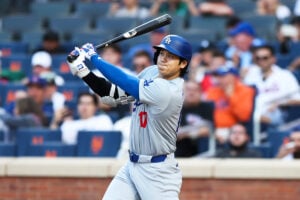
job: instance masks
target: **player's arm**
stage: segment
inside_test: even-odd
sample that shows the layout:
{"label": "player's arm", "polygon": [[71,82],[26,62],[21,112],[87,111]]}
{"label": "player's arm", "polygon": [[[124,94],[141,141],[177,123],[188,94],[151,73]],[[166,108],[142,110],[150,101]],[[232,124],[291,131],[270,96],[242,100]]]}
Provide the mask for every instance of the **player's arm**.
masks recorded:
{"label": "player's arm", "polygon": [[[72,62],[68,62],[72,73],[82,78],[87,76],[92,79],[96,77],[91,77],[89,69],[86,66],[83,61],[87,58],[90,59],[93,64],[109,81],[118,86],[127,93],[137,99],[139,98],[139,79],[136,77],[128,74],[123,71],[119,68],[105,61],[99,57],[95,51],[93,46],[90,44],[86,44],[80,49],[76,47],[74,51],[71,52],[71,55],[77,59]],[[89,81],[90,84],[93,85],[92,81]]]}

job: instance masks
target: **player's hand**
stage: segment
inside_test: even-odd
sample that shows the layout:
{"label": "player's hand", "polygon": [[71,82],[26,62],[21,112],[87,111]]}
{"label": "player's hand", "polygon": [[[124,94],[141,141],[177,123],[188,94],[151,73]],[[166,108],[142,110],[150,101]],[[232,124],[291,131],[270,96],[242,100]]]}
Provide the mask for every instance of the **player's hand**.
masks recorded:
{"label": "player's hand", "polygon": [[67,62],[70,68],[71,73],[74,75],[79,76],[77,77],[82,78],[86,76],[87,76],[90,71],[87,67],[84,62],[85,58],[85,54],[86,54],[83,50],[78,48],[79,47],[75,47],[75,49],[68,55],[74,59],[71,63],[68,59]]}
{"label": "player's hand", "polygon": [[87,43],[83,45],[82,48],[82,49],[85,53],[85,57],[90,60],[93,55],[97,55],[97,54],[94,47],[91,43]]}

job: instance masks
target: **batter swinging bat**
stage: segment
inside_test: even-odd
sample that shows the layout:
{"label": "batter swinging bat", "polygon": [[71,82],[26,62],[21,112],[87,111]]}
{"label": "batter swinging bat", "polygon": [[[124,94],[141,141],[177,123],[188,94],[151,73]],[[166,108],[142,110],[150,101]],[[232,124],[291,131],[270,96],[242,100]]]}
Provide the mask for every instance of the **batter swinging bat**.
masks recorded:
{"label": "batter swinging bat", "polygon": [[[171,16],[167,14],[165,14],[161,16],[153,19],[142,24],[118,36],[114,38],[96,46],[95,47],[96,49],[100,49],[104,47],[106,47],[112,44],[138,36],[149,32],[166,25],[170,24],[172,20]],[[68,55],[67,59],[68,59],[69,62],[71,62],[76,59],[74,56]]]}

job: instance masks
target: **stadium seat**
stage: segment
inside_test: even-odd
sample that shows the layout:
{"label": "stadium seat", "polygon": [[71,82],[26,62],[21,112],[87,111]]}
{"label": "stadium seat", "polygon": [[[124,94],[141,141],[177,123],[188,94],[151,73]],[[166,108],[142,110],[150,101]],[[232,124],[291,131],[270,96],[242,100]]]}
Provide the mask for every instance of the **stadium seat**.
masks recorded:
{"label": "stadium seat", "polygon": [[207,17],[191,16],[189,19],[188,26],[188,30],[192,30],[205,31],[210,30],[210,34],[214,36],[214,39],[221,39],[225,37],[226,33],[225,26],[226,18],[220,17],[216,17],[210,16],[212,17]]}
{"label": "stadium seat", "polygon": [[79,157],[115,157],[120,148],[122,137],[122,133],[118,131],[79,131],[77,141],[78,141],[77,148],[78,146],[77,152]]}
{"label": "stadium seat", "polygon": [[41,45],[43,37],[44,32],[23,32],[21,38],[22,36],[22,42],[28,45],[29,52],[33,52],[39,45]]}
{"label": "stadium seat", "polygon": [[[14,42],[10,41],[12,42],[1,42],[0,45],[0,49],[2,52],[2,57],[11,56],[9,55],[16,54],[27,54],[29,50],[29,45],[27,43],[21,42]],[[2,65],[3,67],[3,64]]]}
{"label": "stadium seat", "polygon": [[293,57],[292,56],[288,54],[288,55],[277,54],[276,57],[276,64],[282,68],[286,68],[290,65],[293,60]]}
{"label": "stadium seat", "polygon": [[7,43],[12,42],[12,38],[13,40],[12,35],[12,34],[8,32],[1,32],[0,30],[0,43]]}
{"label": "stadium seat", "polygon": [[[300,119],[300,105],[291,105],[287,106],[284,106],[280,107],[284,114],[284,119],[285,123],[291,122],[295,120]],[[296,91],[295,92],[296,94]]]}
{"label": "stadium seat", "polygon": [[255,145],[252,143],[249,144],[249,149],[255,150],[261,153],[262,157],[265,158],[272,158],[271,153],[271,144],[268,142],[264,142],[266,143],[263,143],[259,145]]}
{"label": "stadium seat", "polygon": [[61,131],[59,130],[52,130],[45,128],[20,128],[16,133],[17,154],[17,156],[29,156],[30,151],[30,145],[40,145],[47,141],[47,142],[52,141],[61,142]]}
{"label": "stadium seat", "polygon": [[82,92],[89,92],[89,87],[80,81],[75,81],[77,82],[67,82],[63,85],[58,87],[58,91],[64,94],[66,101],[77,101],[77,99],[78,95]]}
{"label": "stadium seat", "polygon": [[126,17],[118,18],[120,17],[101,17],[97,18],[95,26],[96,26],[95,29],[99,31],[107,31],[113,36],[119,35],[126,31],[127,31],[135,27],[136,27],[137,23],[138,23],[138,19],[134,18]]}
{"label": "stadium seat", "polygon": [[236,16],[242,17],[247,16],[251,16],[256,14],[256,5],[255,1],[251,0],[245,0],[241,1],[235,0],[227,0],[227,4],[232,8]]}
{"label": "stadium seat", "polygon": [[26,76],[30,76],[32,72],[31,61],[31,57],[25,54],[13,54],[13,55],[1,58],[2,66],[2,70],[7,69],[5,70],[9,70],[13,72],[23,72]]}
{"label": "stadium seat", "polygon": [[26,89],[24,85],[15,83],[11,83],[7,84],[0,84],[0,100],[1,104],[3,107],[7,106],[11,103],[15,101],[15,92],[19,90],[24,90]]}
{"label": "stadium seat", "polygon": [[283,144],[284,140],[290,136],[290,132],[286,131],[268,131],[268,137],[267,139],[270,144],[270,157],[272,157],[272,158],[276,156],[281,145]]}
{"label": "stadium seat", "polygon": [[91,21],[90,22],[91,27],[94,27],[96,22],[96,20],[97,18],[106,16],[109,10],[111,2],[78,2],[75,4],[75,8],[74,15],[80,17],[87,18]]}
{"label": "stadium seat", "polygon": [[16,144],[12,143],[10,143],[0,142],[0,157],[12,157],[16,156]]}
{"label": "stadium seat", "polygon": [[71,17],[67,17],[51,18],[49,21],[49,28],[59,33],[63,41],[70,41],[72,38],[72,34],[77,31],[85,32],[86,31],[87,32],[91,30],[89,19],[79,17],[69,16]]}
{"label": "stadium seat", "polygon": [[55,2],[48,2],[44,3],[38,2],[32,2],[30,5],[30,13],[36,17],[38,18],[47,19],[54,17],[61,17],[70,15],[71,8],[71,4],[69,2],[63,1],[57,1]]}
{"label": "stadium seat", "polygon": [[74,157],[76,154],[76,145],[68,145],[64,144],[61,142],[44,142],[43,144],[31,145],[29,147],[28,152],[28,156],[34,156],[53,157]]}
{"label": "stadium seat", "polygon": [[0,17],[2,17],[8,14],[9,12],[9,10],[11,2],[10,0],[1,0],[0,3]]}
{"label": "stadium seat", "polygon": [[42,31],[42,20],[32,15],[10,15],[12,16],[7,16],[3,17],[2,22],[2,29],[4,32],[8,32],[14,34],[14,39],[16,40],[20,38],[21,33],[26,32]]}
{"label": "stadium seat", "polygon": [[91,43],[95,45],[99,44],[106,41],[110,39],[112,39],[109,32],[101,31],[94,31],[92,32],[74,32],[72,35],[72,41],[73,41],[77,44],[75,45],[81,46],[86,43]]}

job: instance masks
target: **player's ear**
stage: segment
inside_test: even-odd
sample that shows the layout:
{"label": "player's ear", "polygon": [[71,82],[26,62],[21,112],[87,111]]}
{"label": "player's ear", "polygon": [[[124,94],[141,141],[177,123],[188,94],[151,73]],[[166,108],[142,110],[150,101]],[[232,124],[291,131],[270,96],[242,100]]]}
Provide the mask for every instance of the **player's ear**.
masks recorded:
{"label": "player's ear", "polygon": [[186,60],[182,59],[181,58],[179,64],[181,69],[185,68],[186,67],[187,67],[188,62]]}

